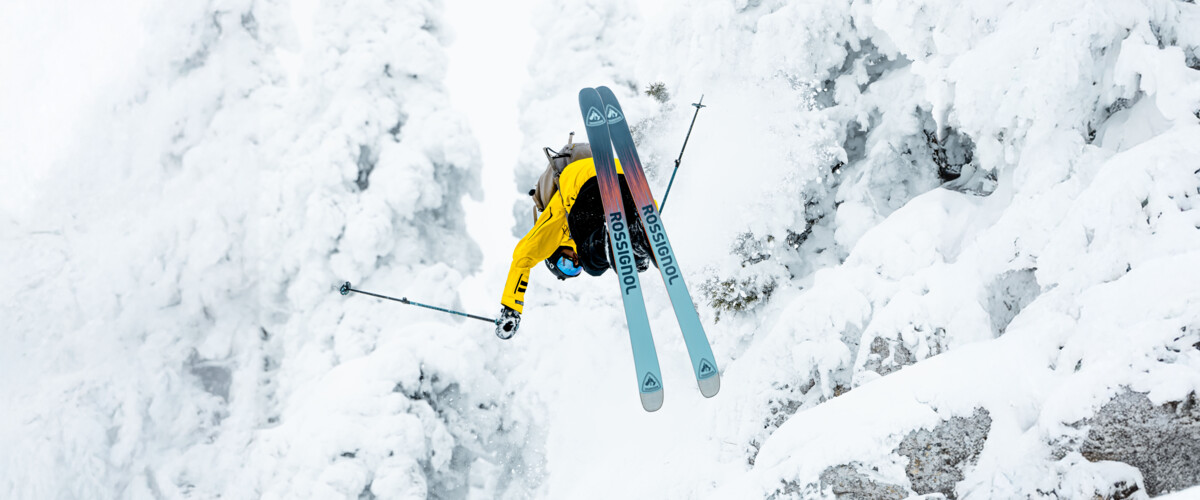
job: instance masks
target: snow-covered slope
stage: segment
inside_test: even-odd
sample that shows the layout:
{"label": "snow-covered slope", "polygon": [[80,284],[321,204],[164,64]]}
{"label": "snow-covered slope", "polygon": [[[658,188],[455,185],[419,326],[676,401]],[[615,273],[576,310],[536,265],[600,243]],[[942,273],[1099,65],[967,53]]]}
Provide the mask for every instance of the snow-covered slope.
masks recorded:
{"label": "snow-covered slope", "polygon": [[[715,400],[699,402],[679,361],[684,356],[668,313],[654,323],[669,392],[663,415],[575,415],[588,425],[551,429],[548,488],[551,498],[603,492],[603,496],[746,498],[839,495],[893,499],[926,492],[977,498],[1116,495],[1122,482],[1154,495],[1197,483],[1200,469],[1166,457],[1200,451],[1196,415],[1187,411],[1200,381],[1200,303],[1197,196],[1200,146],[1200,9],[1185,2],[689,2],[640,15],[633,6],[599,1],[564,7],[550,5],[532,67],[550,68],[525,96],[528,154],[517,175],[530,180],[541,168],[533,146],[554,145],[573,127],[574,94],[578,87],[605,84],[616,89],[641,135],[641,150],[661,191],[699,93],[710,107],[702,111],[664,216],[699,301],[706,303],[712,341],[724,365],[725,389]],[[545,338],[573,317],[586,328],[563,335],[608,337],[621,321],[573,311],[574,296],[560,295],[528,308],[524,334]],[[1127,400],[1157,422],[1132,430],[1107,420]],[[530,297],[583,286],[554,284],[536,274]],[[653,82],[665,83],[669,100],[642,94]],[[578,466],[561,466],[567,456],[603,457]],[[571,354],[598,356],[591,340]],[[653,309],[668,308],[662,297],[650,297]],[[600,363],[578,370],[593,379]],[[603,299],[587,288],[584,303]],[[1150,456],[1137,447],[1169,449]]]}
{"label": "snow-covered slope", "polygon": [[[16,191],[0,208],[0,319],[0,497],[19,498],[898,498],[924,494],[966,498],[1133,498],[1179,490],[1199,484],[1200,263],[1200,7],[1180,0],[952,1],[783,0],[542,2],[532,9],[536,39],[519,103],[523,149],[511,175],[522,194],[544,167],[541,146],[559,147],[581,125],[575,97],[582,86],[608,85],[622,99],[655,191],[661,196],[699,96],[705,100],[663,216],[723,371],[723,392],[709,400],[698,395],[669,301],[652,272],[642,275],[667,393],[664,409],[649,415],[640,409],[621,305],[611,278],[557,281],[541,268],[533,272],[520,334],[502,343],[486,324],[335,293],[340,281],[433,304],[458,306],[458,284],[494,281],[494,289],[462,293],[498,297],[509,248],[467,233],[462,198],[482,198],[477,140],[450,106],[443,82],[453,27],[439,2],[235,2],[202,5],[128,5],[121,28],[81,54],[122,53],[107,71],[86,65],[84,86],[8,47],[1,54],[32,77],[15,86],[31,98],[3,97],[4,113],[32,117],[58,94],[69,118],[30,120],[29,131],[5,125],[5,193]],[[55,38],[9,23],[4,47]],[[27,3],[0,12],[46,19],[59,5]],[[522,195],[512,209],[515,234],[529,227],[529,202]],[[47,44],[49,53],[70,57],[63,44]]]}

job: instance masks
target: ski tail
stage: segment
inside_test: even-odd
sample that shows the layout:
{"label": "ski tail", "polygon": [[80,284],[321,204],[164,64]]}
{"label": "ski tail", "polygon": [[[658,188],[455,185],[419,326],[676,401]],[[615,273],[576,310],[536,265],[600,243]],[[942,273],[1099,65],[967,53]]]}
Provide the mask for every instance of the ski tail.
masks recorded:
{"label": "ski tail", "polygon": [[628,215],[624,211],[624,203],[612,151],[610,134],[603,101],[595,89],[584,88],[579,93],[579,102],[592,152],[597,174],[597,179],[610,237],[610,246],[614,260],[611,264],[617,275],[622,296],[638,379],[641,402],[645,411],[655,411],[661,407],[664,394],[660,369],[638,276],[628,228]]}
{"label": "ski tail", "polygon": [[[600,86],[596,90],[601,100],[613,147],[622,164],[624,173],[661,275],[666,286],[683,335],[700,391],[706,398],[716,395],[720,387],[720,377],[712,350],[685,282],[651,192],[627,122],[616,96],[606,87]],[[597,149],[593,141],[593,152]]]}

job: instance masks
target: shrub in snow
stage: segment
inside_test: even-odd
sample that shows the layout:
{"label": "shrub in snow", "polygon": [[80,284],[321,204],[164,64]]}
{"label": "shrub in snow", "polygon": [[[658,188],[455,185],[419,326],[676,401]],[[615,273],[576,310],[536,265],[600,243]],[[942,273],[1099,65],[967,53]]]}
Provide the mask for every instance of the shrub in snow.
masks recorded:
{"label": "shrub in snow", "polygon": [[651,97],[660,103],[665,104],[670,100],[671,96],[665,84],[661,82],[653,82],[644,90],[644,94]]}
{"label": "shrub in snow", "polygon": [[717,277],[709,277],[697,287],[707,300],[708,304],[716,311],[713,321],[719,321],[722,313],[738,313],[751,311],[769,300],[776,287],[775,277],[758,274],[754,274],[748,277],[740,279],[733,278],[721,279]]}

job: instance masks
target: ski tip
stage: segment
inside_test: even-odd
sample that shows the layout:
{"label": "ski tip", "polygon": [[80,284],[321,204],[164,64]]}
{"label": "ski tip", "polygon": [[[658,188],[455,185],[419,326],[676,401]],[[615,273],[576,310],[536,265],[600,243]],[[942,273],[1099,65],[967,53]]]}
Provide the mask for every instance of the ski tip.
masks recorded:
{"label": "ski tip", "polygon": [[664,400],[664,391],[660,389],[656,391],[640,393],[641,403],[646,412],[654,412],[661,408]]}
{"label": "ski tip", "polygon": [[698,381],[699,388],[702,395],[707,398],[713,397],[720,391],[720,375],[715,375],[708,378]]}

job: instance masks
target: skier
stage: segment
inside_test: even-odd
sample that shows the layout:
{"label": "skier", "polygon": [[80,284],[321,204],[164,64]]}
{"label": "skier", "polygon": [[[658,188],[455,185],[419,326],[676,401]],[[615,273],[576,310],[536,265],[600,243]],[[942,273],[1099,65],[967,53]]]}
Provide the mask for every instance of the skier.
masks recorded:
{"label": "skier", "polygon": [[[560,153],[544,148],[551,164],[535,189],[530,193],[542,210],[533,226],[517,244],[501,300],[502,307],[495,334],[502,339],[510,339],[516,332],[519,325],[531,269],[538,261],[544,260],[553,275],[562,280],[579,276],[583,271],[593,276],[600,276],[611,267],[612,257],[604,211],[596,176],[596,169],[587,143],[568,144]],[[626,214],[630,214],[629,230],[638,272],[646,271],[652,261],[650,247],[619,161],[616,165]],[[556,168],[556,161],[566,166]]]}

